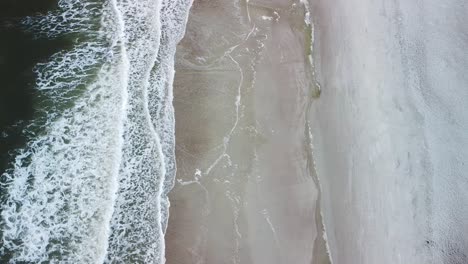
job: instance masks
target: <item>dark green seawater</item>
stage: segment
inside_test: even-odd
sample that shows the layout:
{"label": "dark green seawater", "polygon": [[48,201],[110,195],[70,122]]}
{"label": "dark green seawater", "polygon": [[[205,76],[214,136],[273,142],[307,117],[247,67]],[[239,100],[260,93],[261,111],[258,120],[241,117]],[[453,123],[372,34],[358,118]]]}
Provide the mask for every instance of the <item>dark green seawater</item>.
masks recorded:
{"label": "dark green seawater", "polygon": [[183,36],[191,0],[28,0],[0,0],[0,259],[0,263],[158,263],[164,260],[164,232],[168,218],[168,193],[174,183],[175,171],[175,135],[172,99],[173,68],[176,44]]}
{"label": "dark green seawater", "polygon": [[0,175],[6,170],[14,155],[11,155],[14,150],[24,145],[25,138],[22,132],[24,128],[31,120],[38,109],[34,102],[37,95],[34,88],[35,78],[33,67],[39,62],[46,61],[48,57],[71,44],[65,39],[48,39],[44,37],[39,38],[28,31],[26,26],[22,22],[25,17],[40,15],[57,8],[57,0],[0,0],[0,7]]}

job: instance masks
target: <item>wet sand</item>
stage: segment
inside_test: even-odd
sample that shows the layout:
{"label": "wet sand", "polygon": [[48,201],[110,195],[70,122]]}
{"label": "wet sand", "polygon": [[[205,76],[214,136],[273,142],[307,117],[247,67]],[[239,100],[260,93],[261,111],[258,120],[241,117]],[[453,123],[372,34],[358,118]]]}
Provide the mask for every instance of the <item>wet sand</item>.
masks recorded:
{"label": "wet sand", "polygon": [[167,260],[168,264],[183,263],[327,263],[317,202],[319,195],[312,165],[307,113],[315,88],[311,76],[311,67],[307,57],[309,52],[310,42],[307,25],[304,21],[305,8],[297,1],[278,0],[274,1],[234,1],[213,0],[209,1],[196,0],[193,5],[185,37],[178,46],[174,90],[174,102],[176,117],[176,132],[177,180],[175,188],[170,194],[171,203],[169,224],[166,236]]}

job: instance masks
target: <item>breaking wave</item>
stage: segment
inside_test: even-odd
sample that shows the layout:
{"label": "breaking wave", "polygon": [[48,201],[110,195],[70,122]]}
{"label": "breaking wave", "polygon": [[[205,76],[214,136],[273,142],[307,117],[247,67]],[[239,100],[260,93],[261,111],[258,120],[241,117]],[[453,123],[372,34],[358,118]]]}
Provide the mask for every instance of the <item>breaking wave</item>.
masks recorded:
{"label": "breaking wave", "polygon": [[174,57],[176,44],[183,37],[191,0],[151,0],[129,1],[122,0],[94,1],[60,0],[58,9],[43,16],[24,19],[24,27],[39,37],[57,38],[62,37],[73,39],[73,46],[52,56],[47,62],[35,66],[38,109],[36,117],[26,129],[28,141],[25,147],[17,151],[14,161],[2,177],[2,191],[5,195],[1,207],[2,244],[0,254],[11,263],[104,263],[164,263],[164,235],[167,224],[169,203],[166,195],[172,187],[175,175],[174,140],[174,121],[172,101],[172,84],[174,73]]}

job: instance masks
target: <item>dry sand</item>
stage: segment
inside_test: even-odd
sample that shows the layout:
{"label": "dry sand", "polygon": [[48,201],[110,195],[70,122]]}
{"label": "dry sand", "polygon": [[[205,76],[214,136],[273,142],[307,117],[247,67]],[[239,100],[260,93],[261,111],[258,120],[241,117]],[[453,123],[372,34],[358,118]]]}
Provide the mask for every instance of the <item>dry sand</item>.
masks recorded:
{"label": "dry sand", "polygon": [[176,61],[176,74],[174,87],[176,122],[177,183],[170,195],[171,204],[169,224],[166,237],[167,264],[182,263],[254,263],[258,264],[291,263],[327,263],[321,225],[317,205],[319,194],[312,166],[307,114],[315,87],[311,80],[311,68],[307,57],[310,44],[308,29],[304,21],[304,7],[297,1],[280,0],[272,1],[196,0],[193,5],[185,37],[179,45]]}
{"label": "dry sand", "polygon": [[323,89],[320,99],[313,104],[310,117],[314,139],[317,169],[322,188],[323,211],[329,244],[334,264],[457,264],[468,263],[468,176],[468,114],[466,102],[468,95],[468,34],[468,6],[464,0],[429,1],[388,0],[313,0],[311,8],[316,27],[315,56],[317,68],[317,78]]}

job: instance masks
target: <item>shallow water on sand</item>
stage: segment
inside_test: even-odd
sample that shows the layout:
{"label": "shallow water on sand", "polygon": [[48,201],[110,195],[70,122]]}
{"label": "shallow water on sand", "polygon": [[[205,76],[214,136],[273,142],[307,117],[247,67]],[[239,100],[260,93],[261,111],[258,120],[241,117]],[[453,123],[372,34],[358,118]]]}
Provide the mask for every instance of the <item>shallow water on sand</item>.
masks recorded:
{"label": "shallow water on sand", "polygon": [[311,76],[312,70],[308,56],[310,52],[310,30],[304,5],[297,1],[194,1],[185,37],[179,45],[176,59],[175,96],[174,102],[176,117],[176,151],[178,170],[176,186],[170,195],[171,211],[167,235],[167,263],[312,263],[327,263],[317,206],[318,190],[314,178],[306,114],[316,88]]}

